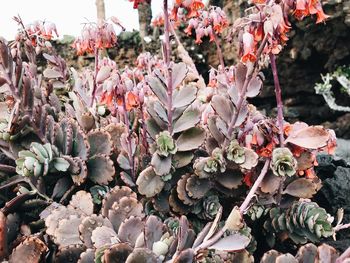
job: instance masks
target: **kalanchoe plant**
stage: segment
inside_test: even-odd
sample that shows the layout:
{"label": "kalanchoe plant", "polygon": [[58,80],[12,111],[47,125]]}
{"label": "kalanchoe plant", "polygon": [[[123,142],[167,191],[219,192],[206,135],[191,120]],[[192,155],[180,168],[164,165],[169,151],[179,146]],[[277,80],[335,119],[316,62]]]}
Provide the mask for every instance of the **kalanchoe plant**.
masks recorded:
{"label": "kalanchoe plant", "polygon": [[[256,225],[263,225],[266,239],[271,246],[277,238],[282,241],[289,239],[297,245],[309,241],[318,242],[350,226],[342,223],[338,214],[338,224],[332,225],[333,218],[321,207],[311,200],[320,188],[322,183],[314,171],[317,152],[333,153],[336,145],[335,133],[320,126],[310,126],[303,122],[289,123],[284,120],[280,87],[275,60],[288,40],[287,33],[292,29],[287,16],[292,15],[299,19],[316,14],[318,23],[326,19],[319,1],[256,1],[243,18],[230,25],[224,11],[218,7],[207,6],[200,0],[175,0],[173,4],[163,0],[164,15],[157,20],[164,28],[161,56],[145,53],[138,56],[135,66],[118,67],[115,61],[102,56],[118,43],[113,24],[123,28],[118,19],[85,24],[81,35],[72,44],[79,56],[86,53],[94,54],[94,65],[77,70],[68,68],[63,57],[58,56],[49,42],[56,31],[52,23],[38,22],[26,27],[19,17],[15,18],[21,29],[15,41],[9,43],[0,38],[0,149],[9,162],[0,165],[0,190],[10,189],[9,196],[2,196],[0,216],[0,257],[16,263],[23,254],[35,262],[45,259],[57,262],[253,262],[253,255],[261,239],[254,239]],[[203,42],[205,35],[216,44],[220,65],[210,71],[207,85],[176,34],[184,26],[187,35],[195,33],[197,43]],[[263,88],[262,68],[270,62],[274,80],[278,113],[277,118],[266,117],[249,103],[249,99],[257,96]],[[219,40],[226,32],[233,41],[237,36],[240,62],[226,67]],[[263,255],[263,262],[277,262],[287,256],[272,252]],[[37,65],[37,58],[42,53],[48,64],[43,68]],[[305,257],[309,254],[301,249],[296,258]],[[172,35],[177,46],[177,55],[173,51]],[[133,0],[135,8],[144,1]]]}

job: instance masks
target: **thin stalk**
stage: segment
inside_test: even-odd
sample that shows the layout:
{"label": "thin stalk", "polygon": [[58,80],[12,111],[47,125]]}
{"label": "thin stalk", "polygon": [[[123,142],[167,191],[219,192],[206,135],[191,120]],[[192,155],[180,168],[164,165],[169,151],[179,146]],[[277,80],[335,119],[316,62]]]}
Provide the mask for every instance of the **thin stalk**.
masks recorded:
{"label": "thin stalk", "polygon": [[346,223],[348,224],[340,224],[334,227],[334,232],[337,232],[341,230],[350,228],[350,223]]}
{"label": "thin stalk", "polygon": [[[253,65],[251,69],[248,69],[248,70],[243,86],[242,90],[239,95],[239,98],[236,109],[237,109],[235,114],[232,117],[231,121],[229,125],[227,135],[228,133],[228,138],[231,139],[234,128],[242,107],[243,103],[245,99],[248,85],[253,76],[253,74],[255,71],[256,66],[258,65],[258,61],[267,42],[267,40],[268,34],[265,34],[265,36],[257,52],[256,60]],[[225,140],[223,144],[224,149],[227,145],[229,141],[226,137]]]}
{"label": "thin stalk", "polygon": [[279,81],[276,63],[275,55],[271,53],[270,52],[269,58],[270,56],[270,62],[274,80],[275,92],[276,99],[277,105],[277,120],[279,128],[279,136],[280,146],[283,147],[284,145],[284,138],[283,125],[284,121],[283,110],[283,103],[281,93],[281,89]]}
{"label": "thin stalk", "polygon": [[13,166],[2,164],[0,164],[0,171],[12,174],[16,173],[16,168]]}
{"label": "thin stalk", "polygon": [[221,69],[224,74],[225,70],[225,66],[223,54],[221,48],[218,37],[213,31],[214,39],[214,41],[216,45],[217,53],[221,67],[223,69]]}
{"label": "thin stalk", "polygon": [[128,143],[128,156],[131,167],[131,176],[134,181],[136,180],[136,178],[134,168],[134,159],[132,154],[131,135],[132,132],[131,131],[130,124],[127,111],[126,104],[125,96],[123,94],[122,99],[123,106],[124,122],[127,127],[128,131],[127,141]]}
{"label": "thin stalk", "polygon": [[270,162],[270,159],[267,159],[258,177],[254,183],[248,194],[245,199],[241,205],[239,209],[242,215],[244,213],[252,199],[254,197],[257,190],[264,178],[268,170]]}
{"label": "thin stalk", "polygon": [[144,117],[143,109],[144,109],[143,105],[141,103],[140,110],[141,114],[142,130],[142,138],[143,144],[145,148],[146,151],[148,149],[147,136],[147,128],[146,121]]}
{"label": "thin stalk", "polygon": [[96,80],[98,72],[99,58],[99,49],[97,48],[95,48],[94,52],[95,58],[94,75],[94,80],[93,87],[92,96],[90,104],[90,107],[92,107],[95,100],[96,93],[97,89],[97,80]]}
{"label": "thin stalk", "polygon": [[5,189],[12,186],[22,182],[27,183],[31,188],[33,193],[34,193],[46,200],[46,201],[51,202],[52,200],[47,196],[39,191],[36,186],[32,183],[28,177],[24,177],[19,175],[20,176],[15,176],[11,177],[8,181],[0,186],[0,190]]}
{"label": "thin stalk", "polygon": [[[178,46],[178,50],[179,52],[179,48],[185,53],[183,54],[179,54],[179,57],[191,68],[198,78],[201,78],[195,65],[192,58],[190,56],[184,47],[175,31],[174,27],[170,22],[170,28],[173,35]],[[184,61],[184,57],[182,56],[185,56],[187,60],[186,62]]]}
{"label": "thin stalk", "polygon": [[[256,191],[260,185],[268,170],[269,164],[270,164],[270,160],[268,158],[265,162],[264,166],[261,171],[258,177],[244,201],[240,207],[240,211],[242,215],[246,209],[254,196]],[[206,249],[215,243],[220,239],[227,229],[226,224],[213,236],[213,237],[205,241],[195,249],[195,255],[199,250]]]}
{"label": "thin stalk", "polygon": [[167,69],[167,89],[168,101],[167,106],[168,120],[168,130],[171,135],[173,129],[172,120],[172,95],[173,91],[172,82],[172,70],[170,66],[170,58],[171,54],[170,43],[170,24],[168,12],[168,2],[169,1],[165,0],[163,1],[164,15],[164,21],[165,19],[164,28],[164,37],[165,35],[164,44],[164,59]]}

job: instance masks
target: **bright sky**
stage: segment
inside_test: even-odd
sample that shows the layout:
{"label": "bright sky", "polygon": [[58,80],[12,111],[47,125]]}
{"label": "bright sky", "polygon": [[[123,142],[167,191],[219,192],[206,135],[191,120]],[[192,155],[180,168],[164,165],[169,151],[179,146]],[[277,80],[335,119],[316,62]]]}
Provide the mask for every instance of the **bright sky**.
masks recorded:
{"label": "bright sky", "polygon": [[[88,21],[96,21],[96,13],[95,0],[5,0],[7,1],[1,0],[0,31],[0,36],[2,36],[9,40],[13,39],[17,31],[17,23],[13,21],[12,17],[19,14],[26,25],[36,20],[47,20],[55,23],[60,36],[67,35],[71,35],[75,36],[79,35],[82,27],[81,23]],[[137,10],[132,9],[132,3],[127,0],[105,0],[106,17],[115,16],[119,19],[128,30],[137,29],[138,27],[138,23]],[[156,15],[162,11],[162,0],[152,0],[153,15]]]}

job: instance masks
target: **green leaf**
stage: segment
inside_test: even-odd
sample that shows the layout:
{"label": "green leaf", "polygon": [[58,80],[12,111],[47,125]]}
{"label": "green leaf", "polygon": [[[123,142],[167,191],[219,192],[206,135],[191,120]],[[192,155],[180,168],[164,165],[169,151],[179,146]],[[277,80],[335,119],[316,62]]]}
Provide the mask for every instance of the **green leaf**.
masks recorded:
{"label": "green leaf", "polygon": [[192,128],[187,130],[180,135],[176,142],[178,152],[179,151],[187,151],[195,149],[202,145],[205,139],[206,134],[204,129],[198,127],[194,127]]}
{"label": "green leaf", "polygon": [[179,119],[175,122],[173,132],[176,133],[192,128],[197,124],[199,123],[201,117],[201,113],[198,107],[190,107],[183,113]]}
{"label": "green leaf", "polygon": [[56,170],[59,171],[67,171],[67,169],[68,169],[70,165],[69,162],[64,159],[65,158],[57,157],[59,158],[55,158],[53,163]]}

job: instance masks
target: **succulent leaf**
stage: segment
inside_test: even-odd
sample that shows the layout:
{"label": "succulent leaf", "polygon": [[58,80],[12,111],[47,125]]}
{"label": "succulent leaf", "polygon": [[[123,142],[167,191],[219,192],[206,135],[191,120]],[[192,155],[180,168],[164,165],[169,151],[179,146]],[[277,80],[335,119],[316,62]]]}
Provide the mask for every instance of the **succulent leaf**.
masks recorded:
{"label": "succulent leaf", "polygon": [[288,148],[277,148],[273,150],[272,157],[271,168],[273,172],[276,176],[293,176],[296,172],[297,162]]}
{"label": "succulent leaf", "polygon": [[110,158],[109,156],[100,154],[94,156],[89,159],[87,163],[88,173],[88,178],[94,182],[97,183],[101,185],[106,185],[109,183],[108,182],[112,181],[115,175],[115,170],[113,162]]}
{"label": "succulent leaf", "polygon": [[163,189],[164,185],[164,182],[159,175],[156,174],[152,167],[147,168],[141,172],[136,182],[137,186],[138,186],[138,190],[141,194],[146,196],[147,197],[152,197],[159,193]]}

